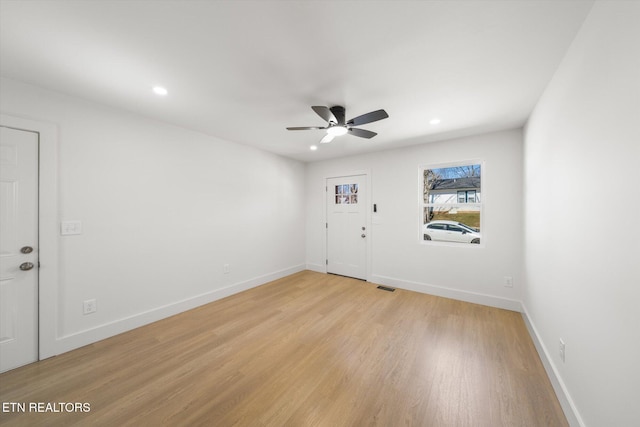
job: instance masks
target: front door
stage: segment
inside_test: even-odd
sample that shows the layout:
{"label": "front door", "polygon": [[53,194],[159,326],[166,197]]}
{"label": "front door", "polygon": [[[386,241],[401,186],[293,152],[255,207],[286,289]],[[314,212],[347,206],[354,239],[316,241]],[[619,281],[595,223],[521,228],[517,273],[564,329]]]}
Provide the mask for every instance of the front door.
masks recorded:
{"label": "front door", "polygon": [[366,194],[365,190],[366,180],[366,175],[357,175],[344,177],[327,179],[327,272],[366,280],[366,260],[367,246],[366,241],[368,233],[366,229]]}
{"label": "front door", "polygon": [[0,127],[0,288],[0,372],[2,372],[38,360],[38,331],[37,327],[38,287],[38,133],[4,127]]}

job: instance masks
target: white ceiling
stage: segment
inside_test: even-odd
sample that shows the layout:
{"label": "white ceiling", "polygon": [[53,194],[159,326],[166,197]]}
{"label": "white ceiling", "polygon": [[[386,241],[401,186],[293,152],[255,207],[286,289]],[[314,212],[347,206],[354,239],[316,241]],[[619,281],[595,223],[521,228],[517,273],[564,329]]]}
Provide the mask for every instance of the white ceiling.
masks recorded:
{"label": "white ceiling", "polygon": [[[183,1],[56,0],[32,1],[0,0],[0,71],[2,76],[99,102],[239,143],[251,145],[306,162],[515,127],[523,125],[591,7],[592,1]],[[324,134],[322,130],[290,132],[286,126],[321,126],[325,124],[309,107],[313,105],[345,105],[348,119],[384,107],[390,118],[360,127],[380,133],[371,140],[346,135],[312,153],[308,146],[318,143]],[[170,95],[161,99],[150,91],[154,85],[166,86]],[[428,124],[434,116],[443,120],[439,125]]]}

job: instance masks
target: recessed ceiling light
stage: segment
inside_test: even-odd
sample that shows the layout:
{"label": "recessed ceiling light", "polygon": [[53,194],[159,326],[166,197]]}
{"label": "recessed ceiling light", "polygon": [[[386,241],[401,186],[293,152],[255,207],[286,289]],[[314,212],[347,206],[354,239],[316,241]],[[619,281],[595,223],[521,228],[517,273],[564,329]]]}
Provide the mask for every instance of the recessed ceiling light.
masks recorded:
{"label": "recessed ceiling light", "polygon": [[311,145],[313,146],[310,146],[310,150],[314,151],[318,149],[319,148],[315,145]]}
{"label": "recessed ceiling light", "polygon": [[163,87],[159,86],[155,86],[154,88],[153,86],[153,92],[158,95],[161,96],[166,96],[168,93],[167,89]]}
{"label": "recessed ceiling light", "polygon": [[429,123],[433,125],[439,124],[442,121],[440,120],[441,119],[435,118],[431,120],[430,121]]}

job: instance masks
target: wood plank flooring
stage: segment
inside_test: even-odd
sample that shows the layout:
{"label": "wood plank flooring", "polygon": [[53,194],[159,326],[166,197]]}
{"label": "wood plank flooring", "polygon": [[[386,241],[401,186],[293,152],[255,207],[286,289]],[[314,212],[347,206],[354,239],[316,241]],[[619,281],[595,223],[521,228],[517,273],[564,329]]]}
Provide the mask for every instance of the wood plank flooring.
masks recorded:
{"label": "wood plank flooring", "polygon": [[[375,284],[336,276],[304,271],[112,338],[0,375],[0,401],[27,403],[27,413],[9,412],[0,413],[0,425],[57,426],[84,425],[99,426],[390,426],[564,426],[568,425],[519,313],[401,290],[392,293],[377,289]],[[89,402],[90,412],[28,413],[29,402]]]}

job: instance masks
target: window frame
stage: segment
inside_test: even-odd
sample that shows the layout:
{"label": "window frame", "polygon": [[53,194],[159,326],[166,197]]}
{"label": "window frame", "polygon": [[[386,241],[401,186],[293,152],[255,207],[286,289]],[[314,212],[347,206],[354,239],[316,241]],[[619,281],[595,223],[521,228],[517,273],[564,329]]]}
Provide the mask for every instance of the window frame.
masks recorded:
{"label": "window frame", "polygon": [[[485,228],[484,208],[486,197],[485,186],[483,182],[486,175],[486,165],[484,160],[480,159],[466,159],[468,160],[450,162],[436,163],[427,163],[419,165],[418,172],[419,192],[418,227],[419,225],[418,241],[420,245],[429,246],[443,246],[467,248],[484,248],[486,243]],[[474,206],[479,209],[480,219],[480,228],[482,235],[479,244],[462,244],[458,242],[451,242],[424,240],[424,221],[425,209],[443,207],[463,207]],[[456,167],[469,166],[472,165],[480,165],[481,171],[480,189],[474,190],[474,197],[476,201],[471,203],[468,202],[468,190],[459,190],[464,193],[465,203],[459,202],[459,192],[456,191],[456,203],[436,203],[424,201],[424,171],[431,169],[451,168]],[[434,200],[431,194],[428,199]],[[468,225],[473,230],[474,226]]]}

